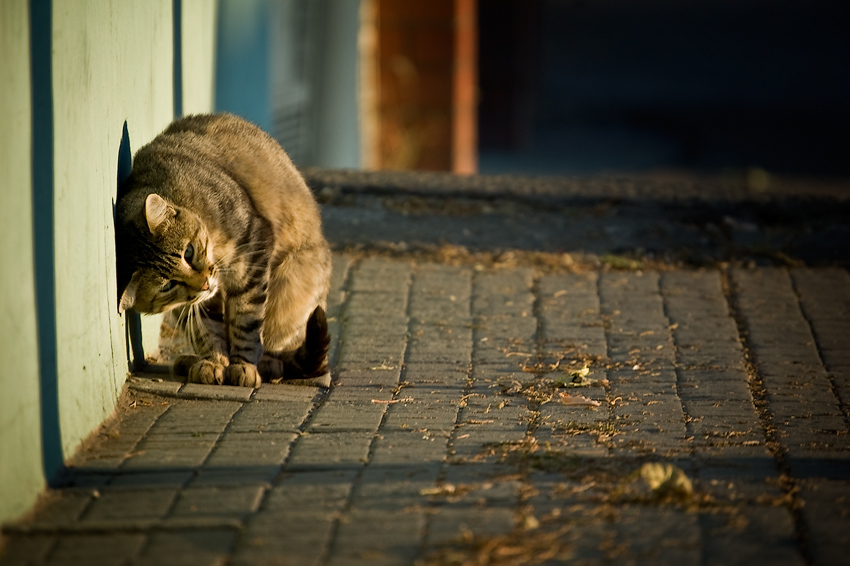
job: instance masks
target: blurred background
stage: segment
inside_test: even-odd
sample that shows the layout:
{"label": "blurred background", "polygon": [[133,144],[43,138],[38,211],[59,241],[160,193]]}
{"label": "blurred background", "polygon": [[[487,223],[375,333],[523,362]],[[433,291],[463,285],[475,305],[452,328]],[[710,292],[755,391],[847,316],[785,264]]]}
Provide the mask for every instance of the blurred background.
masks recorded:
{"label": "blurred background", "polygon": [[850,4],[842,1],[811,0],[219,0],[215,107],[245,116],[273,133],[299,166],[553,175],[698,173],[711,174],[750,172],[802,177],[841,178],[850,175],[850,79]]}

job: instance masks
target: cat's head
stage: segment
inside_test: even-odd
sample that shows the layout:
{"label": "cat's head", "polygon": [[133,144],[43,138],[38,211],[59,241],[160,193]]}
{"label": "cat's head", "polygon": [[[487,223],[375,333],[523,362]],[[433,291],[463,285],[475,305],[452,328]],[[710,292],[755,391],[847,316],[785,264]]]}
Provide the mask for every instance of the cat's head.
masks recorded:
{"label": "cat's head", "polygon": [[157,194],[149,194],[133,220],[119,227],[118,261],[119,283],[119,313],[130,308],[142,313],[160,313],[183,304],[200,302],[210,298],[217,292],[218,280],[213,258],[213,246],[208,232],[200,218],[190,210],[170,203]]}

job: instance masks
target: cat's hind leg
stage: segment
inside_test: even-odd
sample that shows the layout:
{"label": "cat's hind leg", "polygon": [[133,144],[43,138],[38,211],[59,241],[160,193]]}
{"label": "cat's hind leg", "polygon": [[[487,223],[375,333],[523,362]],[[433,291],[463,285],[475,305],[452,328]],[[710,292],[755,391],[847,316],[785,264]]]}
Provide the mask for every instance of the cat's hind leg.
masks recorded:
{"label": "cat's hind leg", "polygon": [[314,309],[305,325],[304,339],[300,346],[294,350],[281,352],[264,352],[258,367],[262,376],[265,381],[276,382],[297,379],[306,379],[325,378],[329,381],[328,353],[330,342],[330,337],[324,309],[319,306]]}

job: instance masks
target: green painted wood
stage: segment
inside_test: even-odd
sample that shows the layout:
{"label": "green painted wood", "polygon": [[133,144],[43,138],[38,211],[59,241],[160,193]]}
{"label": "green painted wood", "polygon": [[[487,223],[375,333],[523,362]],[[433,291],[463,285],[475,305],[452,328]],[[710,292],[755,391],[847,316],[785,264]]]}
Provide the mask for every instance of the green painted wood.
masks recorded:
{"label": "green painted wood", "polygon": [[29,55],[28,0],[10,0],[0,3],[0,135],[0,266],[0,356],[3,366],[0,376],[0,504],[0,521],[23,513],[44,486],[42,467],[38,354],[35,295],[32,192],[31,149],[31,103]]}
{"label": "green painted wood", "polygon": [[[173,0],[87,2],[82,0],[6,0],[0,3],[0,170],[0,355],[3,361],[0,392],[0,522],[15,518],[33,504],[46,481],[113,410],[128,372],[127,328],[117,309],[113,207],[116,199],[119,155],[125,122],[132,151],[149,141],[172,120],[174,112],[174,49]],[[195,83],[182,94],[192,112],[211,111],[216,2],[181,0],[191,21],[181,23],[182,33],[195,34],[180,57]],[[146,349],[155,349],[155,320],[146,320]]]}

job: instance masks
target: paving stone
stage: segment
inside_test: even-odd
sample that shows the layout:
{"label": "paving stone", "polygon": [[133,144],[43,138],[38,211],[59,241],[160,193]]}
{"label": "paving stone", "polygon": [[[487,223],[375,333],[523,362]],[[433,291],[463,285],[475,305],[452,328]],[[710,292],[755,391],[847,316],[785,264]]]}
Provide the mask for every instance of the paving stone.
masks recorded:
{"label": "paving stone", "polygon": [[150,471],[175,470],[199,467],[204,462],[218,439],[219,433],[210,433],[198,432],[192,433],[148,435],[139,445],[136,451],[122,466],[120,471]]}
{"label": "paving stone", "polygon": [[541,425],[545,424],[565,430],[588,427],[600,427],[610,420],[610,408],[605,401],[605,391],[600,388],[582,388],[569,390],[573,394],[600,401],[600,407],[573,406],[562,404],[554,401],[541,406],[539,418]]}
{"label": "paving stone", "polygon": [[[376,392],[371,392],[367,395],[350,396],[340,393],[341,389],[332,390],[325,402],[317,410],[307,427],[308,432],[362,431],[373,432],[377,430],[387,409],[391,394],[388,390],[383,396]],[[373,403],[373,399],[377,401],[385,401]]]}
{"label": "paving stone", "polygon": [[47,557],[56,543],[56,537],[52,535],[44,535],[12,536],[7,535],[0,553],[0,560],[4,566],[23,566],[33,564],[40,564],[45,562]]}
{"label": "paving stone", "polygon": [[229,564],[251,566],[266,565],[273,566],[290,565],[295,566],[321,564],[326,552],[336,525],[335,515],[312,512],[306,508],[273,515],[259,514],[252,519],[242,534]]}
{"label": "paving stone", "polygon": [[410,329],[410,340],[406,357],[407,361],[413,363],[420,362],[466,364],[470,363],[472,348],[472,331],[471,327],[428,324],[413,322]]}
{"label": "paving stone", "polygon": [[298,435],[291,432],[269,432],[265,431],[251,432],[228,432],[217,443],[213,452],[203,465],[205,469],[236,467],[264,466],[268,465],[277,466],[281,465],[288,455],[291,445]]}
{"label": "paving stone", "polygon": [[366,259],[353,268],[343,319],[343,327],[339,342],[338,362],[342,368],[347,366],[362,369],[373,367],[389,367],[398,366],[402,363],[407,345],[408,322],[407,305],[412,268],[409,264],[377,259]]}
{"label": "paving stone", "polygon": [[64,490],[60,491],[49,492],[43,496],[43,500],[37,509],[31,523],[37,526],[44,527],[58,526],[72,524],[80,519],[85,511],[94,500],[95,490]]}
{"label": "paving stone", "polygon": [[474,365],[471,374],[472,383],[470,385],[470,399],[483,396],[491,398],[503,395],[503,389],[508,388],[516,384],[526,384],[532,382],[535,378],[534,374],[522,371],[518,368],[512,368],[507,370],[500,366],[482,365]]}
{"label": "paving stone", "polygon": [[207,385],[195,383],[186,383],[179,391],[178,396],[182,398],[193,399],[225,400],[234,401],[249,401],[254,392],[252,388],[227,385]]}
{"label": "paving stone", "polygon": [[449,433],[429,430],[415,430],[413,431],[392,432],[386,431],[376,438],[372,448],[370,466],[403,466],[423,464],[433,462],[440,462],[446,458]]}
{"label": "paving stone", "polygon": [[436,503],[457,508],[473,507],[479,509],[495,510],[500,509],[516,509],[520,502],[520,494],[523,489],[523,483],[514,476],[501,474],[498,466],[494,467],[480,464],[470,464],[466,465],[449,465],[444,467],[443,484],[454,486],[454,491],[448,491],[444,494],[435,495],[432,499]]}
{"label": "paving stone", "polygon": [[264,486],[243,486],[222,487],[208,486],[192,486],[181,491],[170,513],[169,518],[180,519],[213,518],[221,517],[226,518],[244,519],[256,511],[265,492]]}
{"label": "paving stone", "polygon": [[271,401],[311,404],[324,388],[305,386],[299,386],[289,385],[285,383],[279,384],[273,384],[267,383],[253,392],[252,399],[256,401]]}
{"label": "paving stone", "polygon": [[681,402],[675,395],[655,394],[648,393],[641,397],[624,397],[612,410],[613,417],[628,423],[635,423],[647,425],[654,423],[679,423],[684,431],[684,415]]}
{"label": "paving stone", "polygon": [[781,501],[784,494],[779,486],[779,480],[775,468],[774,462],[770,459],[763,462],[761,466],[746,467],[726,466],[714,466],[710,465],[700,466],[698,474],[700,491],[708,494],[717,500],[736,501],[749,501],[755,503],[767,504]]}
{"label": "paving stone", "polygon": [[209,486],[222,487],[249,486],[266,487],[272,484],[280,472],[282,466],[271,464],[256,464],[247,466],[231,467],[217,467],[200,469],[191,481],[191,486]]}
{"label": "paving stone", "polygon": [[616,532],[615,539],[619,547],[618,553],[625,553],[636,564],[667,564],[674,565],[701,564],[700,528],[698,516],[683,510],[660,507],[645,507],[623,506],[612,526]]}
{"label": "paving stone", "polygon": [[752,396],[746,373],[738,371],[732,375],[728,374],[730,370],[710,371],[699,371],[678,369],[679,378],[678,391],[683,400],[692,401],[736,400],[752,403]]}
{"label": "paving stone", "polygon": [[413,405],[419,406],[423,411],[432,408],[437,409],[445,407],[452,407],[456,408],[465,395],[465,388],[461,386],[430,385],[426,384],[417,387],[414,383],[404,381],[397,390],[395,402],[389,404],[388,413]]}
{"label": "paving stone", "polygon": [[339,359],[341,364],[363,363],[373,366],[386,365],[390,366],[400,364],[403,360],[407,342],[406,336],[383,335],[378,332],[370,335],[344,336],[341,340]]}
{"label": "paving stone", "polygon": [[467,385],[469,374],[469,364],[447,364],[417,363],[409,361],[405,363],[404,381],[412,385],[415,391],[433,386],[450,386],[462,389]]}
{"label": "paving stone", "polygon": [[150,430],[151,434],[161,435],[166,434],[180,434],[187,433],[191,434],[214,433],[221,433],[230,422],[234,414],[242,407],[241,403],[226,401],[203,403],[197,402],[175,403],[160,417]]}
{"label": "paving stone", "polygon": [[409,321],[407,313],[407,305],[408,295],[399,293],[388,296],[378,293],[353,293],[347,301],[345,313],[342,322],[341,342],[351,337],[364,336],[385,336],[398,338],[406,336]]}
{"label": "paving stone", "polygon": [[145,541],[145,535],[141,534],[110,533],[105,534],[77,533],[57,536],[57,540],[45,564],[60,566],[81,566],[96,565],[101,566],[122,565],[138,555]]}
{"label": "paving stone", "polygon": [[233,550],[237,536],[237,531],[230,529],[205,529],[201,530],[170,532],[156,532],[152,533],[141,558],[133,564],[146,564],[167,566],[171,565],[178,566],[189,564],[201,566],[217,566],[226,564],[229,556]]}
{"label": "paving stone", "polygon": [[339,524],[328,562],[328,566],[411,564],[415,558],[423,538],[426,518],[423,511],[407,511],[389,514],[383,511],[364,510],[351,512],[343,517]]}
{"label": "paving stone", "polygon": [[582,327],[599,323],[600,306],[597,291],[598,275],[595,271],[586,273],[573,273],[541,276],[537,283],[537,291],[541,307],[544,333],[548,339],[555,340],[559,338],[558,334],[553,332],[554,326],[549,326],[558,321]]}
{"label": "paving stone", "polygon": [[[798,433],[791,429],[798,425],[801,417],[821,414],[841,416],[839,401],[832,395],[831,386],[821,362],[810,328],[800,309],[798,299],[787,271],[782,269],[762,269],[752,271],[737,269],[731,272],[741,314],[749,328],[748,338],[759,372],[763,374],[769,409],[775,416],[775,424],[785,442],[799,443],[822,442],[828,445],[835,433],[826,432],[836,426],[846,431],[846,421],[836,420],[837,424],[821,431],[817,427],[801,438],[791,440]],[[797,397],[784,402],[776,393],[788,393],[787,384],[795,384],[801,386]],[[809,376],[801,381],[798,377],[802,375]],[[765,363],[768,356],[773,364]]]}
{"label": "paving stone", "polygon": [[672,387],[675,388],[678,381],[678,377],[676,372],[672,367],[656,368],[642,368],[638,366],[637,368],[632,367],[608,369],[607,372],[608,379],[613,387],[618,387],[622,384],[639,384],[644,385],[648,391],[652,391],[660,393]]}
{"label": "paving stone", "polygon": [[801,498],[805,503],[802,512],[809,526],[808,534],[814,562],[818,564],[833,564],[842,563],[846,558],[847,550],[850,546],[850,517],[847,512],[850,501],[850,483],[846,475],[840,480],[811,479],[801,482]]}
{"label": "paving stone", "polygon": [[464,394],[464,389],[458,386],[445,387],[440,385],[428,385],[421,382],[419,386],[406,387],[398,394],[403,401],[389,405],[383,423],[381,427],[383,431],[415,430],[424,432],[451,431],[456,424],[460,402]]}
{"label": "paving stone", "polygon": [[335,375],[337,382],[334,390],[352,387],[368,387],[374,390],[385,388],[393,388],[400,382],[402,363],[361,363],[343,363]]}
{"label": "paving stone", "polygon": [[[410,564],[460,551],[510,533],[535,537],[560,528],[558,557],[546,562],[662,564],[840,564],[849,545],[843,502],[849,495],[850,455],[845,388],[850,386],[850,354],[846,354],[848,277],[844,269],[732,269],[727,274],[718,269],[544,273],[524,268],[482,269],[371,257],[357,259],[336,255],[329,302],[335,384],[331,389],[269,384],[257,390],[211,386],[176,390],[178,383],[152,386],[163,398],[138,390],[139,402],[71,461],[58,494],[29,520],[4,527],[7,555],[0,563],[273,565]],[[646,462],[658,460],[681,466],[707,505],[621,500],[604,491]],[[587,365],[600,386],[558,390],[600,401],[596,409],[525,397],[520,390],[544,379],[564,378],[567,369]],[[534,363],[561,364],[551,372],[531,373],[522,369]],[[541,521],[539,529],[519,531],[527,514]],[[805,560],[798,542],[804,532]]]}
{"label": "paving stone", "polygon": [[698,517],[704,534],[701,546],[702,564],[721,566],[735,564],[744,566],[754,564],[773,564],[785,566],[801,566],[806,563],[796,547],[793,519],[787,508],[770,506],[747,506],[737,508],[731,513],[704,513]]}
{"label": "paving stone", "polygon": [[285,466],[285,470],[291,472],[313,470],[340,469],[356,469],[362,467],[367,460],[374,432],[331,432],[303,434],[294,445],[291,455]]}
{"label": "paving stone", "polygon": [[312,393],[308,399],[280,399],[275,402],[262,401],[247,403],[234,415],[227,429],[228,433],[257,432],[293,432],[298,431],[314,406]]}
{"label": "paving stone", "polygon": [[528,269],[517,269],[504,272],[486,273],[477,273],[473,280],[472,301],[472,313],[477,316],[523,318],[533,316],[534,297],[532,291],[534,273]]}
{"label": "paving stone", "polygon": [[366,405],[387,405],[393,398],[401,387],[400,383],[390,384],[386,386],[373,384],[353,383],[350,380],[346,383],[342,383],[332,391],[328,397],[339,403],[354,402],[362,403]]}
{"label": "paving stone", "polygon": [[343,508],[348,500],[355,480],[361,470],[357,469],[335,469],[331,470],[313,470],[301,472],[287,472],[282,475],[279,481],[268,493],[262,504],[261,515],[273,515],[307,511],[311,513],[332,513]]}
{"label": "paving stone", "polygon": [[451,313],[469,314],[469,301],[471,297],[472,271],[468,268],[434,264],[425,264],[418,267],[415,272],[414,281],[414,293],[411,299],[411,312],[415,313],[430,309],[432,305],[437,304],[441,305],[441,310]]}
{"label": "paving stone", "polygon": [[142,490],[134,489],[105,490],[91,503],[82,520],[82,524],[111,521],[124,523],[142,519],[156,520],[165,517],[180,489],[172,487],[166,487],[155,489],[150,488]]}
{"label": "paving stone", "polygon": [[821,447],[814,449],[806,447],[797,447],[791,446],[788,451],[788,465],[795,478],[806,479],[820,478],[831,480],[843,480],[850,477],[850,460],[847,456],[847,449],[837,450],[826,450]]}
{"label": "paving stone", "polygon": [[348,290],[350,292],[378,292],[391,294],[408,285],[412,271],[412,265],[406,262],[387,259],[377,257],[375,258],[366,258],[358,262],[354,267]]}
{"label": "paving stone", "polygon": [[430,518],[427,538],[425,546],[426,552],[454,543],[467,541],[472,537],[482,538],[499,536],[511,531],[516,521],[515,512],[510,509],[490,509],[485,512],[478,508],[440,508]]}
{"label": "paving stone", "polygon": [[347,290],[346,287],[346,282],[350,274],[350,270],[354,264],[354,260],[350,257],[345,255],[333,254],[330,288],[328,295],[328,308],[329,310],[344,303]]}
{"label": "paving stone", "polygon": [[90,455],[79,454],[75,462],[69,465],[69,472],[73,473],[75,481],[81,477],[80,469],[89,472],[98,472],[101,476],[105,473],[113,472],[117,470],[126,459],[131,455],[140,439],[128,439],[118,442],[112,442],[109,448]]}
{"label": "paving stone", "polygon": [[496,431],[523,431],[527,429],[529,416],[527,407],[520,405],[506,405],[500,408],[498,404],[488,404],[484,406],[477,404],[473,406],[462,407],[459,418],[459,429],[491,430]]}
{"label": "paving stone", "polygon": [[112,477],[108,487],[109,490],[124,489],[146,489],[150,488],[157,489],[171,488],[178,489],[186,485],[193,476],[193,471],[157,471],[125,472],[121,471]]}
{"label": "paving stone", "polygon": [[690,450],[687,440],[686,415],[674,387],[678,382],[678,376],[674,370],[676,356],[670,322],[666,315],[660,287],[661,276],[655,272],[602,273],[599,280],[600,309],[603,315],[611,320],[606,332],[610,360],[624,364],[626,368],[608,371],[612,404],[611,415],[619,433],[611,441],[617,455],[632,450],[647,453],[664,453]]}
{"label": "paving stone", "polygon": [[461,460],[484,461],[499,460],[500,447],[521,442],[526,438],[527,426],[522,426],[499,428],[483,428],[479,425],[466,423],[457,428],[456,433],[451,443],[450,452],[453,456],[453,461]]}
{"label": "paving stone", "polygon": [[134,376],[127,379],[127,383],[130,389],[166,396],[175,396],[184,384],[182,381],[170,380],[166,380],[159,376],[150,377]]}
{"label": "paving stone", "polygon": [[112,424],[106,432],[101,436],[102,442],[95,451],[88,450],[84,448],[69,459],[68,466],[77,475],[78,470],[98,471],[111,472],[116,470],[130,455],[141,440],[153,425],[168,408],[167,404],[153,404],[146,401],[142,403],[137,401],[129,409],[119,422]]}
{"label": "paving stone", "polygon": [[[669,286],[674,274],[666,274],[662,281],[666,311],[672,324],[673,335],[677,348],[677,362],[683,366],[724,367],[743,368],[743,347],[739,337],[736,323],[729,312],[722,289],[718,288],[705,291],[705,294],[688,294],[687,300],[670,294]],[[719,274],[711,274],[712,287],[719,287]]]}
{"label": "paving stone", "polygon": [[[840,372],[850,376],[850,372],[842,372],[841,368],[850,365],[850,354],[847,347],[850,330],[850,276],[846,270],[838,269],[793,269],[791,273],[793,284],[798,293],[803,314],[811,326],[812,332],[816,340],[819,353],[826,368],[834,375]],[[850,380],[833,378],[839,397],[844,402],[844,410],[847,414],[847,405],[850,398]]]}
{"label": "paving stone", "polygon": [[334,362],[337,358],[341,330],[342,310],[347,294],[345,287],[353,262],[349,256],[334,255],[330,289],[328,293],[326,315],[331,340],[329,348],[328,359]]}
{"label": "paving stone", "polygon": [[389,515],[425,504],[428,500],[428,495],[422,491],[433,490],[440,473],[440,460],[432,461],[408,462],[403,465],[373,462],[364,471],[355,485],[351,500],[351,509],[357,512],[367,510],[383,510]]}

